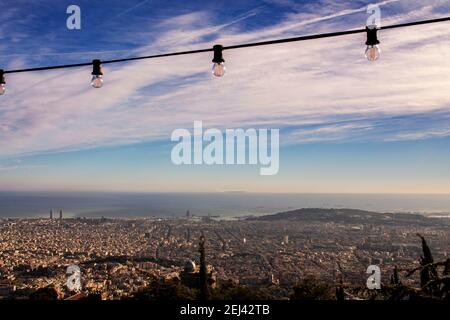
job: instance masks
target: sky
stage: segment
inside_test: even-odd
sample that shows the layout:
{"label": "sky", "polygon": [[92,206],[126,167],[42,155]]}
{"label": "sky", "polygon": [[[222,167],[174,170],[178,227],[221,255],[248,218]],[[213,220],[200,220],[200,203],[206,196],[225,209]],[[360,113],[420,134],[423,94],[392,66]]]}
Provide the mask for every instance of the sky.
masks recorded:
{"label": "sky", "polygon": [[[218,79],[211,76],[211,53],[104,65],[105,85],[100,89],[90,88],[90,67],[7,75],[7,93],[0,97],[0,190],[171,192],[230,192],[367,193],[450,193],[450,22],[380,32],[381,58],[372,64],[364,58],[365,34],[252,48],[224,51],[227,69],[225,77]],[[381,24],[385,25],[450,16],[449,0],[321,1],[269,0],[223,1],[192,1],[150,0],[108,1],[0,0],[0,68],[11,69],[121,58],[211,47],[215,44],[229,45],[365,27],[368,3],[379,3],[381,10]],[[272,128],[280,130],[280,162],[278,175],[261,177],[258,165],[175,166],[169,157],[174,144],[170,139],[172,131],[179,128],[193,130],[194,121],[202,121],[205,128]],[[70,30],[66,27],[67,7],[73,3],[81,7],[81,30]]]}

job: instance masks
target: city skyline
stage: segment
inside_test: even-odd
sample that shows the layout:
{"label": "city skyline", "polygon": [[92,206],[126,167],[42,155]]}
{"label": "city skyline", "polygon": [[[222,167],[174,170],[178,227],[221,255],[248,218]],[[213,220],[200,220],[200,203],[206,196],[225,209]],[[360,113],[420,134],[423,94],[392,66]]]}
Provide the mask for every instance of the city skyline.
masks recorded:
{"label": "city skyline", "polygon": [[[228,72],[222,80],[211,78],[211,53],[105,66],[105,86],[98,91],[89,87],[90,68],[7,75],[7,93],[0,98],[0,190],[174,192],[223,192],[234,191],[279,193],[450,193],[450,113],[449,108],[450,34],[447,23],[379,32],[382,52],[379,62],[371,63],[364,58],[365,34],[224,52]],[[31,4],[19,1],[13,6],[5,6],[0,15],[4,25],[0,33],[0,67],[6,69],[115,58],[209,47],[217,43],[227,45],[323,32],[339,31],[362,27],[366,23],[368,1],[345,1],[338,4],[327,1],[255,1],[236,4],[225,1],[216,3],[200,2],[179,4],[171,1],[109,1],[108,5],[79,0],[83,29],[75,31],[66,29],[66,7],[73,3],[44,1]],[[280,167],[277,176],[263,177],[259,175],[259,166],[245,165],[209,166],[174,166],[170,160],[172,130],[180,128],[192,129],[194,121],[203,121],[205,128],[280,128]],[[415,1],[389,0],[380,2],[383,25],[437,18],[448,15],[450,8],[448,1]]]}

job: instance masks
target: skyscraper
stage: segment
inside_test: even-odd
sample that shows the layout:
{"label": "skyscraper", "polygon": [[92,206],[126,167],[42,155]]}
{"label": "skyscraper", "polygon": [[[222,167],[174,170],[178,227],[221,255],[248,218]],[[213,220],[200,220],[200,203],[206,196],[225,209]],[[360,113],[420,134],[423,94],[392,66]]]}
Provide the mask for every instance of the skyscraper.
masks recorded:
{"label": "skyscraper", "polygon": [[64,211],[60,210],[59,215],[59,219],[62,220],[63,216],[63,212]]}
{"label": "skyscraper", "polygon": [[190,242],[191,238],[191,232],[190,228],[187,228],[186,233],[186,241],[189,242]]}
{"label": "skyscraper", "polygon": [[53,219],[53,212],[54,211],[50,210],[50,219]]}

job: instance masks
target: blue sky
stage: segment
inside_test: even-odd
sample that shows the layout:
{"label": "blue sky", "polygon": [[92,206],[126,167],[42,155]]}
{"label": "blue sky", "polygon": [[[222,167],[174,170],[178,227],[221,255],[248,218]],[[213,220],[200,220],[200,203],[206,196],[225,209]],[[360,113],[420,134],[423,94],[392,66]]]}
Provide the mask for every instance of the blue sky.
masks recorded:
{"label": "blue sky", "polygon": [[[210,53],[105,66],[105,86],[98,91],[89,87],[90,68],[7,75],[8,91],[0,100],[0,190],[150,191],[182,191],[312,192],[450,193],[450,23],[432,25],[380,32],[382,56],[375,64],[364,60],[364,34],[338,38],[224,52],[228,70],[224,79],[212,79],[210,72]],[[80,62],[209,47],[217,43],[227,45],[314,33],[361,28],[367,19],[366,6],[375,1],[298,1],[284,0],[262,1],[20,1],[0,0],[2,28],[0,32],[0,66],[4,69]],[[279,128],[281,143],[279,175],[264,177],[259,175],[259,166],[174,166],[170,159],[172,130],[179,128],[191,129],[195,120],[202,120],[205,127],[228,128]],[[383,25],[450,16],[450,2],[446,0],[380,0]],[[72,3],[81,7],[82,30],[71,31],[66,28],[66,9]]]}

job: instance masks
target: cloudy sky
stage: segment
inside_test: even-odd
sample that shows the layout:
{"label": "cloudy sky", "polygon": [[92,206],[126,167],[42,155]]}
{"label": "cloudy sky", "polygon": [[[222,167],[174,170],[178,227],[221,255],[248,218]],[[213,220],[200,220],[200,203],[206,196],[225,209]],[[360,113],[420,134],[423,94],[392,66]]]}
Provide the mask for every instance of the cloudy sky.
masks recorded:
{"label": "cloudy sky", "polygon": [[[91,68],[82,68],[7,75],[7,93],[0,98],[0,190],[20,190],[210,192],[235,191],[272,192],[450,193],[450,23],[445,23],[383,31],[379,33],[383,55],[378,62],[370,63],[364,57],[365,34],[255,48],[224,51],[228,72],[223,79],[213,79],[210,72],[211,53],[109,65],[105,66],[105,85],[100,91],[89,87]],[[111,59],[211,47],[218,42],[224,45],[359,28],[365,26],[369,1],[308,1],[280,0],[210,1],[132,0],[126,1],[0,0],[0,68],[7,69],[84,62],[94,59]],[[205,128],[280,128],[280,170],[277,176],[259,176],[259,166],[174,166],[170,160],[172,131],[177,128],[192,129],[195,120],[202,120]],[[386,0],[380,2],[383,25],[450,16],[450,0]],[[81,7],[82,29],[73,31],[66,28],[66,9],[72,3]]]}

